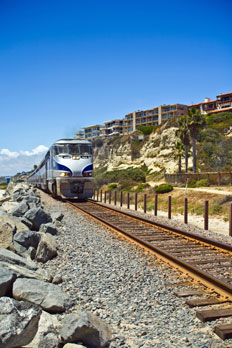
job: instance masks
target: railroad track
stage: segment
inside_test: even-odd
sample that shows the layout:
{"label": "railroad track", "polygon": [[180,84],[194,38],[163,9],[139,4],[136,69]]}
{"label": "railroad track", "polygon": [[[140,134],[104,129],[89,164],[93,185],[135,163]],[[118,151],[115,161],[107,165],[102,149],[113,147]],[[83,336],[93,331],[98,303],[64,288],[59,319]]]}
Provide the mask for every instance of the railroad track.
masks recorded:
{"label": "railroad track", "polygon": [[[227,244],[198,235],[157,223],[151,221],[145,218],[107,206],[101,203],[97,203],[92,200],[87,202],[68,202],[68,204],[107,226],[110,228],[119,232],[156,254],[157,257],[186,273],[195,280],[201,283],[211,290],[211,293],[215,293],[221,295],[219,297],[215,295],[202,298],[198,300],[187,301],[189,306],[217,305],[223,303],[227,303],[227,307],[217,308],[213,310],[197,311],[197,317],[203,321],[208,321],[223,317],[227,317],[232,316],[232,306],[230,302],[232,301],[232,245]],[[223,339],[232,337],[232,322],[231,325],[224,327],[218,327],[214,330]],[[179,296],[197,295],[196,291],[190,292],[179,293]]]}

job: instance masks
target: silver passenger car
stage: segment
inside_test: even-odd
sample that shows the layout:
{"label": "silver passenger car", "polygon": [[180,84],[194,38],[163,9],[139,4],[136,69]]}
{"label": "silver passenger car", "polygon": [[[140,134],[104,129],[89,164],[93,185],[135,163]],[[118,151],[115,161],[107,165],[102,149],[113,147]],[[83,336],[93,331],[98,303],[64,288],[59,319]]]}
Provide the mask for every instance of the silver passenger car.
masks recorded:
{"label": "silver passenger car", "polygon": [[43,160],[33,173],[29,176],[29,182],[35,186],[53,194],[53,196],[70,199],[86,199],[92,197],[93,193],[93,164],[92,147],[90,142],[84,140],[70,139],[62,139],[55,142],[51,147]]}

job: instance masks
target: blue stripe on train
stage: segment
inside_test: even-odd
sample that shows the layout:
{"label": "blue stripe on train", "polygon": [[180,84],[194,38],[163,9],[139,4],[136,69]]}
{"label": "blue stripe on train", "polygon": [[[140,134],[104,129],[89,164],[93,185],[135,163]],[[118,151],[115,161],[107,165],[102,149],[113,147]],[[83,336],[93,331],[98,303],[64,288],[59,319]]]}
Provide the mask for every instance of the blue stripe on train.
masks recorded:
{"label": "blue stripe on train", "polygon": [[59,170],[70,172],[72,175],[72,171],[67,167],[63,165],[56,162],[56,169]]}
{"label": "blue stripe on train", "polygon": [[89,165],[83,169],[82,174],[82,176],[84,172],[91,171],[93,170],[93,164],[91,164]]}

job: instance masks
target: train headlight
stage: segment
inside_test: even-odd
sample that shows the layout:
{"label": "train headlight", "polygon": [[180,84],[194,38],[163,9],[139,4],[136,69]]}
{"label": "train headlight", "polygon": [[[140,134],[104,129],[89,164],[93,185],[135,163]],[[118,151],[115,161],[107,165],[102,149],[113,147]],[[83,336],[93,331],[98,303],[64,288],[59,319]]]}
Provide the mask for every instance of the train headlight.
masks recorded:
{"label": "train headlight", "polygon": [[62,177],[70,176],[72,174],[69,172],[60,172],[59,176],[60,175]]}
{"label": "train headlight", "polygon": [[81,157],[77,155],[73,155],[72,158],[74,160],[79,160],[80,158]]}

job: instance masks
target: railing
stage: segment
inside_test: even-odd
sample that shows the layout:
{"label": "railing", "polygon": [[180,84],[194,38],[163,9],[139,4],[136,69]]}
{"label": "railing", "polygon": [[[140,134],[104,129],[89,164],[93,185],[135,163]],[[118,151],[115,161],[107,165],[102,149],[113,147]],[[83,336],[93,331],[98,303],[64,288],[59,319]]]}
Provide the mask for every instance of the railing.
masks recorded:
{"label": "railing", "polygon": [[[97,201],[102,202],[106,204],[114,204],[116,207],[119,203],[120,208],[124,205],[129,210],[133,202],[134,210],[137,211],[138,209],[138,193],[134,193],[133,196],[129,191],[126,195],[122,192],[112,191],[104,191],[95,190],[94,193],[93,199]],[[206,200],[204,206],[204,229],[208,231],[209,223],[209,202],[210,201]],[[183,215],[185,224],[188,224],[188,199],[184,197],[184,213]],[[229,236],[232,236],[232,203],[229,206]],[[155,194],[154,199],[154,210],[153,212],[154,216],[158,216],[158,194]],[[168,219],[171,219],[172,215],[172,198],[170,195],[168,198]],[[147,211],[147,194],[143,194],[143,212],[146,213]]]}
{"label": "railing", "polygon": [[173,184],[186,184],[187,179],[191,180],[195,180],[198,181],[203,179],[207,179],[210,185],[232,185],[232,169],[231,171],[217,172],[211,172],[191,173],[183,173],[169,174],[165,174],[165,178],[166,182]]}

